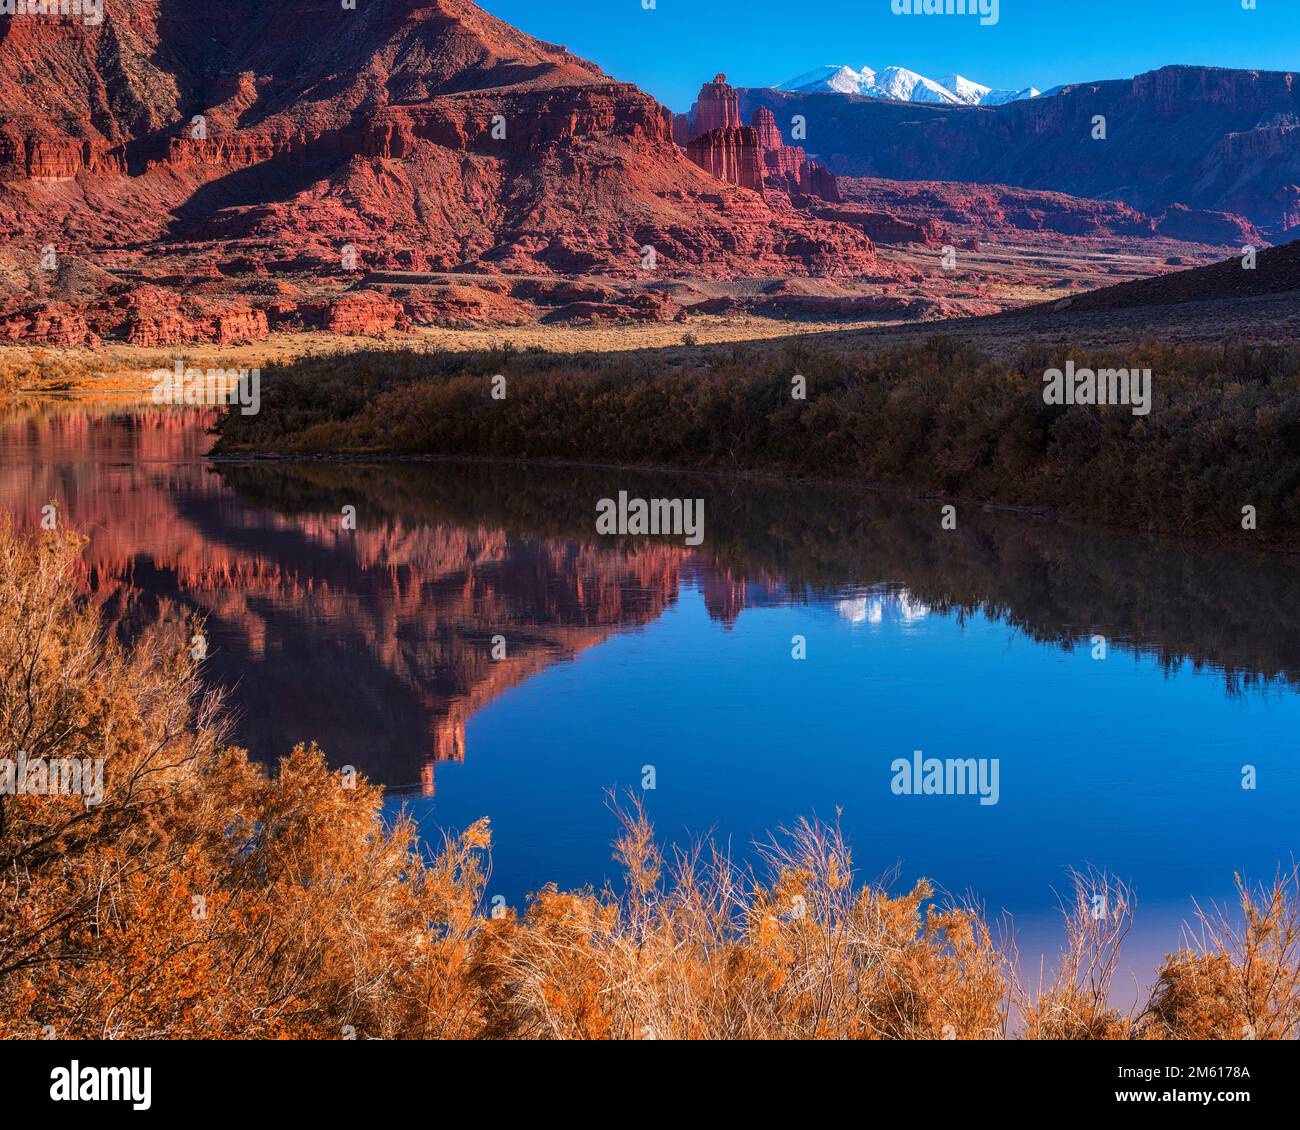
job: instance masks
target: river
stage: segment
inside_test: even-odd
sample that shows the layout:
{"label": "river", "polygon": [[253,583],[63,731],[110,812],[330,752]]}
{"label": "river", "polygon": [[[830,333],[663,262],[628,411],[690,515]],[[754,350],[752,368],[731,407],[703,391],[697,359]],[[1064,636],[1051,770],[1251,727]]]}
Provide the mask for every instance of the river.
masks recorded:
{"label": "river", "polygon": [[[1231,902],[1234,872],[1265,880],[1294,858],[1300,795],[1300,577],[1295,560],[1247,556],[963,506],[954,531],[942,528],[939,503],[874,493],[625,471],[437,463],[214,463],[206,458],[213,411],[71,399],[23,401],[0,411],[0,508],[31,528],[48,502],[89,538],[81,584],[111,631],[129,641],[203,615],[210,645],[206,677],[229,691],[239,742],[267,761],[313,739],[336,765],[354,765],[390,788],[389,806],[409,806],[429,836],[489,815],[496,839],[489,893],[515,905],[548,880],[570,887],[616,880],[607,789],[641,794],[663,840],[713,835],[744,859],[770,830],[806,815],[841,819],[862,875],[908,886],[921,875],[1013,918],[1023,955],[1052,954],[1069,867],[1102,866],[1133,885],[1138,910],[1124,965],[1140,982],[1176,942],[1195,900]],[[596,501],[625,489],[631,496],[703,498],[703,542],[597,535]],[[996,765],[997,796],[899,794],[898,765],[915,755]]]}

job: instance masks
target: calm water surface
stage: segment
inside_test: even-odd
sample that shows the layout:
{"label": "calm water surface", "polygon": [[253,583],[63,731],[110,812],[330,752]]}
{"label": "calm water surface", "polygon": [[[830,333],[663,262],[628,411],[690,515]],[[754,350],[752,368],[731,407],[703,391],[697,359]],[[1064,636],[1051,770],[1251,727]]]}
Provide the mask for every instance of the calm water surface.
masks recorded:
{"label": "calm water surface", "polygon": [[[0,507],[32,527],[49,500],[90,537],[82,585],[123,639],[160,631],[196,611],[208,619],[211,679],[228,688],[239,715],[238,741],[268,759],[307,739],[393,788],[431,833],[490,815],[497,839],[490,893],[516,903],[547,880],[572,886],[615,879],[605,790],[639,788],[648,765],[658,786],[645,797],[662,839],[713,833],[743,856],[766,831],[803,815],[841,816],[868,878],[897,869],[900,886],[924,876],[1013,914],[1023,953],[1055,950],[1056,898],[1070,866],[1102,865],[1134,885],[1139,914],[1127,961],[1142,976],[1175,941],[1193,900],[1229,899],[1234,870],[1265,879],[1294,856],[1300,795],[1300,585],[1294,562],[1188,550],[1155,541],[964,508],[957,533],[940,530],[937,505],[845,491],[804,490],[620,471],[523,469],[502,465],[214,464],[205,459],[211,412],[74,401],[24,403],[0,416]],[[704,545],[596,536],[595,501],[624,489],[635,495],[705,498]],[[898,797],[890,791],[890,763],[919,749],[928,756],[1000,759],[1000,803],[982,807],[974,797]],[[1108,658],[1092,659],[1092,636],[1107,637]],[[343,530],[340,513],[355,505],[359,529]],[[792,636],[806,638],[807,659],[791,659]],[[1244,765],[1256,767],[1258,789],[1241,788]],[[495,635],[505,637],[506,659],[491,658]]]}

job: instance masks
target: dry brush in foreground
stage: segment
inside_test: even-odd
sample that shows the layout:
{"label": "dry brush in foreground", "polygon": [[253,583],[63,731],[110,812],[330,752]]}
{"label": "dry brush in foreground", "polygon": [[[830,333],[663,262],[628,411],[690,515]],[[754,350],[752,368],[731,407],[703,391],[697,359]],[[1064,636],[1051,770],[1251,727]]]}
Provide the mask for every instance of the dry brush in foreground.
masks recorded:
{"label": "dry brush in foreground", "polygon": [[[227,743],[221,701],[205,690],[187,636],[125,648],[103,637],[94,614],[71,595],[79,541],[63,534],[20,535],[0,524],[0,757],[104,759],[102,803],[87,807],[80,796],[0,795],[0,1034],[8,1037],[303,1038],[988,1038],[1021,1032],[1029,1038],[1295,1038],[1300,1031],[1300,892],[1294,872],[1264,889],[1241,888],[1242,916],[1203,915],[1200,944],[1169,955],[1144,1006],[1124,1015],[1109,1005],[1110,985],[1133,908],[1130,893],[1104,875],[1079,875],[1066,902],[1066,947],[1056,977],[1030,991],[1018,975],[1013,946],[993,932],[978,906],[939,899],[925,882],[901,896],[857,878],[849,850],[836,827],[803,821],[765,845],[757,872],[741,868],[711,845],[664,851],[635,802],[623,807],[616,853],[627,876],[622,890],[540,891],[519,914],[484,914],[490,840],[486,820],[430,850],[408,818],[385,816],[381,789],[330,771],[316,747],[295,749],[271,775]],[[1109,911],[1092,915],[1099,894]]]}

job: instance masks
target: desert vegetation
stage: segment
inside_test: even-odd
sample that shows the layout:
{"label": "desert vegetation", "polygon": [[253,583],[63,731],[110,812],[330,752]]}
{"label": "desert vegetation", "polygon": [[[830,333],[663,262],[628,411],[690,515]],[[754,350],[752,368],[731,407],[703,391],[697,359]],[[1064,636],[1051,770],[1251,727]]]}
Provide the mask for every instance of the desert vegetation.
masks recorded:
{"label": "desert vegetation", "polygon": [[624,880],[618,889],[537,892],[516,914],[486,911],[491,839],[486,819],[434,846],[421,841],[411,820],[384,809],[382,789],[328,765],[317,747],[295,748],[271,773],[227,742],[224,703],[204,687],[194,622],[128,648],[105,636],[94,611],[71,595],[80,540],[67,533],[18,534],[7,519],[0,524],[0,759],[103,759],[103,793],[97,805],[75,795],[0,794],[0,1033],[8,1037],[221,1038],[1000,1038],[1295,1038],[1300,1032],[1300,889],[1293,871],[1260,888],[1241,883],[1238,911],[1201,913],[1192,935],[1158,968],[1148,999],[1127,1012],[1113,1007],[1111,987],[1135,904],[1132,893],[1103,872],[1080,873],[1062,900],[1066,937],[1055,973],[1023,977],[1011,934],[971,902],[952,900],[924,882],[904,893],[862,879],[836,825],[802,821],[760,846],[755,867],[743,867],[710,843],[664,849],[635,798],[613,799]]}
{"label": "desert vegetation", "polygon": [[[1087,353],[1058,344],[1028,344],[1009,360],[993,359],[967,343],[936,338],[851,358],[818,351],[795,339],[774,353],[736,347],[701,351],[697,360],[665,365],[647,356],[623,359],[500,350],[475,354],[416,355],[395,351],[356,355],[347,367],[311,359],[279,369],[267,379],[260,416],[224,419],[217,453],[420,455],[569,461],[706,469],[878,485],[1048,510],[1068,516],[1176,534],[1241,539],[1246,505],[1257,514],[1251,542],[1295,543],[1300,531],[1300,348],[1284,346],[1143,344],[1126,351]],[[1154,400],[1149,415],[1135,415],[1127,406],[1045,405],[1042,374],[1070,359],[1081,367],[1151,368]],[[494,374],[506,377],[506,396],[492,396]],[[794,397],[796,375],[806,381],[806,400]]]}
{"label": "desert vegetation", "polygon": [[21,391],[59,392],[102,384],[103,365],[90,353],[73,354],[69,351],[35,348],[7,347],[0,350],[0,397],[11,396]]}

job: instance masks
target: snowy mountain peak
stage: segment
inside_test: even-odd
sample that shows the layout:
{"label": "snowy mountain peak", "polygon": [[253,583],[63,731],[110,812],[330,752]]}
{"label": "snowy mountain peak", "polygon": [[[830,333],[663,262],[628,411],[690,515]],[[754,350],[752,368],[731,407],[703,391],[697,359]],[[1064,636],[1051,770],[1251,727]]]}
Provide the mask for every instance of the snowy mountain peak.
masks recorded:
{"label": "snowy mountain peak", "polygon": [[1031,86],[1018,91],[991,90],[979,104],[987,106],[997,106],[1016,101],[1041,97],[1041,91]]}
{"label": "snowy mountain peak", "polygon": [[948,105],[997,106],[1022,99],[1040,97],[1040,92],[1032,86],[1019,91],[993,89],[954,73],[935,80],[902,67],[888,67],[879,72],[865,66],[858,70],[846,65],[831,64],[819,67],[777,85],[775,89],[799,93],[826,92],[857,95],[892,101]]}
{"label": "snowy mountain peak", "polygon": [[992,88],[983,85],[969,80],[962,76],[954,73],[943,77],[937,80],[941,86],[955,95],[959,101],[969,105],[980,105],[987,96],[993,93]]}
{"label": "snowy mountain peak", "polygon": [[893,101],[957,104],[961,101],[956,94],[934,81],[905,68],[887,67],[877,75],[873,89],[867,92],[869,96],[886,98]]}
{"label": "snowy mountain peak", "polygon": [[789,91],[808,92],[829,90],[837,93],[850,94],[864,94],[874,80],[875,72],[867,68],[859,72],[848,66],[826,65],[804,73],[778,85],[776,89]]}

